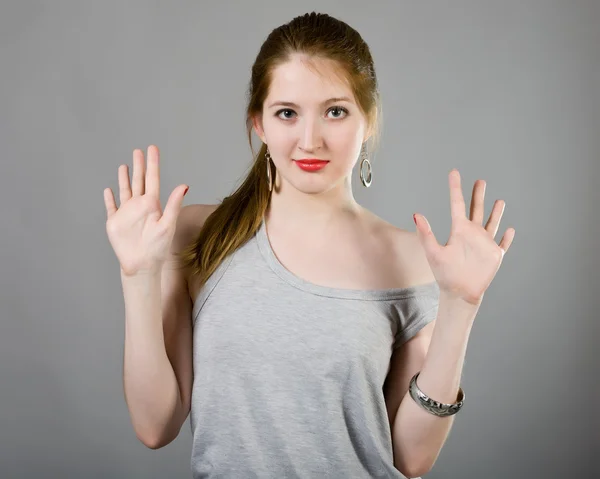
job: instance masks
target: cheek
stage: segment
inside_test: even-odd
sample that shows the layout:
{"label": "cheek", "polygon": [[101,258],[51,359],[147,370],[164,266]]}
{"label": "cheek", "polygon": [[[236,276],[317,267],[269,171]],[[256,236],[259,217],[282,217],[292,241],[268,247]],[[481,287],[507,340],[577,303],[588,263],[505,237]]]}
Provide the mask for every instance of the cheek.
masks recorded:
{"label": "cheek", "polygon": [[334,151],[341,156],[348,158],[348,161],[354,161],[359,156],[362,143],[362,136],[357,132],[357,128],[345,128],[338,131],[330,137],[329,142],[330,149]]}
{"label": "cheek", "polygon": [[264,132],[271,150],[279,150],[286,149],[293,141],[294,135],[292,130],[289,125],[286,125],[273,119],[270,119],[264,123]]}

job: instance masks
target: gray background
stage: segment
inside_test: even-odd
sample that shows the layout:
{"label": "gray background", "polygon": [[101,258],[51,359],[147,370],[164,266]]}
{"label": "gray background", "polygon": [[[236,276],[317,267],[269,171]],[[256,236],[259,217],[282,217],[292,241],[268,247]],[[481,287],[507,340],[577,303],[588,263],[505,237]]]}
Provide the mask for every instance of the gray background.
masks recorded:
{"label": "gray background", "polygon": [[354,185],[358,201],[395,225],[413,230],[412,212],[426,214],[440,242],[446,242],[450,224],[447,172],[455,166],[462,172],[465,196],[479,177],[488,180],[486,214],[497,197],[508,203],[501,229],[516,227],[516,238],[479,312],[469,345],[463,382],[468,399],[429,478],[531,478],[600,477],[594,458],[600,451],[598,328],[599,290],[600,71],[600,1],[510,1],[286,2],[274,0],[250,2],[79,2],[3,1],[0,8],[0,180],[1,210],[0,457],[2,477],[153,478],[189,477],[191,439],[188,421],[175,442],[155,452],[136,441],[121,390],[124,311],[117,263],[106,237],[102,189],[117,187],[117,166],[130,161],[133,148],[157,144],[162,152],[163,201],[178,183],[191,184],[185,203],[215,203],[229,193],[245,172],[251,158],[244,131],[244,100],[251,64],[269,30],[311,9],[329,13],[353,25],[368,42],[374,55],[384,103],[383,142],[373,161],[374,181],[369,191],[361,187],[355,170]]}

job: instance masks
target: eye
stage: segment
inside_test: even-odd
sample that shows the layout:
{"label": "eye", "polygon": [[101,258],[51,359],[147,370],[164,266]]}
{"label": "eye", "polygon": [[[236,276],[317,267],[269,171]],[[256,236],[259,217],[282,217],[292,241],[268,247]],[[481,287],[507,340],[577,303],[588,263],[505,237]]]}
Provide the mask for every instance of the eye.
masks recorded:
{"label": "eye", "polygon": [[283,118],[281,115],[282,113],[295,114],[295,113],[293,110],[289,109],[281,109],[276,112],[276,116],[282,119],[287,120],[291,119],[291,116],[285,115]]}
{"label": "eye", "polygon": [[[337,113],[333,118],[337,119],[345,117],[348,113],[348,111],[346,108],[339,106],[334,106],[328,110],[328,114],[329,112],[333,112],[335,111]],[[340,115],[343,113],[343,116]]]}
{"label": "eye", "polygon": [[[344,118],[349,113],[347,109],[341,106],[334,106],[329,109],[327,113],[335,112],[333,118],[338,119]],[[275,113],[276,116],[284,120],[291,120],[296,113],[294,110],[287,108],[279,110]]]}

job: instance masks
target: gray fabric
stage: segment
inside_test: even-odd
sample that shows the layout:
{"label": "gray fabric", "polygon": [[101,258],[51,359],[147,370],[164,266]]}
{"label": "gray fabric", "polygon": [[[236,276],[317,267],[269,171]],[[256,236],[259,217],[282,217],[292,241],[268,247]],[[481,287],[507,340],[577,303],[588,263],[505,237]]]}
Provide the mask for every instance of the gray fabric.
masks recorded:
{"label": "gray fabric", "polygon": [[435,282],[410,288],[368,291],[328,288],[304,281],[289,271],[279,262],[271,248],[264,222],[257,234],[221,264],[205,285],[194,302],[194,379],[191,416],[193,443],[191,465],[194,478],[405,478],[393,465],[391,434],[382,388],[388,371],[391,352],[436,317],[440,290]]}

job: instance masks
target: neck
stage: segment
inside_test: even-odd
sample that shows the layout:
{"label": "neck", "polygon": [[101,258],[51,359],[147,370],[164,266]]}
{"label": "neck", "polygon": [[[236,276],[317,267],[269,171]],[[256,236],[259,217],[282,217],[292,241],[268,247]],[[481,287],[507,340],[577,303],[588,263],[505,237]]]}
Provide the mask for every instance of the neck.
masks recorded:
{"label": "neck", "polygon": [[269,225],[275,229],[292,230],[304,233],[308,232],[321,231],[341,221],[347,221],[355,218],[361,213],[362,207],[355,201],[351,188],[350,178],[346,178],[341,184],[325,192],[316,194],[309,194],[300,191],[288,184],[282,184],[278,191],[274,188],[272,194],[270,204],[266,214],[266,219]]}

